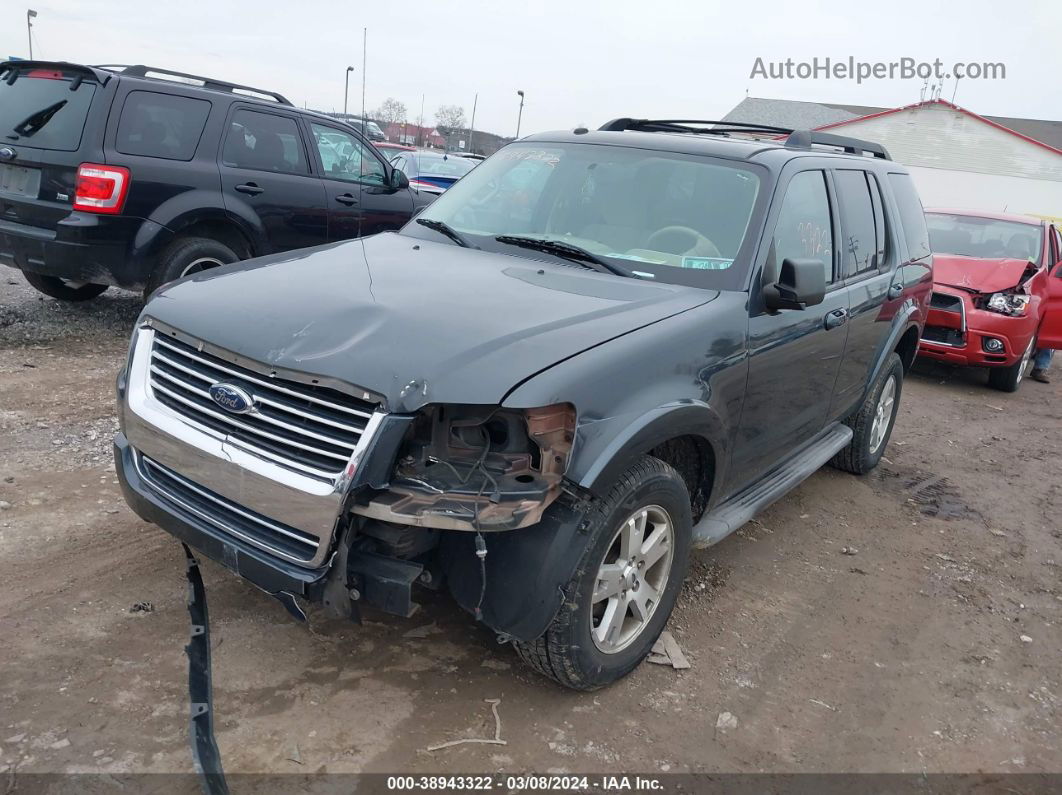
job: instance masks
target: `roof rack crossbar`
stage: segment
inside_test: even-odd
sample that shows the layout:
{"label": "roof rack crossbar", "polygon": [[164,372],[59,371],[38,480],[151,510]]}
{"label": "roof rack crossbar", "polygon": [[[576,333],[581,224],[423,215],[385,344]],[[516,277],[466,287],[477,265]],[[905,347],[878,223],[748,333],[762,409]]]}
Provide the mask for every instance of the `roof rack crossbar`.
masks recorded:
{"label": "roof rack crossbar", "polygon": [[[680,119],[642,119],[620,118],[611,121],[600,127],[601,131],[641,130],[646,131],[670,131],[706,134],[725,134],[729,132],[766,132],[780,134],[787,134],[793,132],[789,128],[733,121]],[[707,129],[699,128],[708,125],[712,126]]]}
{"label": "roof rack crossbar", "polygon": [[823,132],[808,130],[795,131],[789,135],[785,145],[789,148],[810,148],[815,145],[827,146],[840,148],[846,153],[860,156],[867,154],[880,159],[891,160],[889,153],[883,145],[865,140]]}
{"label": "roof rack crossbar", "polygon": [[123,75],[138,77],[149,77],[152,73],[190,80],[200,81],[205,88],[233,93],[237,93],[241,91],[250,92],[266,97],[270,97],[279,104],[290,106],[293,105],[287,98],[277,92],[219,80],[213,78],[170,70],[141,64],[133,65],[112,64],[95,67],[111,70],[120,70]]}
{"label": "roof rack crossbar", "polygon": [[840,148],[846,153],[860,156],[868,154],[881,159],[891,160],[891,156],[882,144],[830,133],[808,130],[797,130],[769,125],[732,121],[668,119],[647,119],[617,118],[601,126],[599,131],[620,131],[633,130],[649,132],[676,132],[694,134],[728,135],[732,133],[743,133],[747,134],[766,133],[779,137],[787,137],[785,146],[789,148],[809,149],[816,145]]}

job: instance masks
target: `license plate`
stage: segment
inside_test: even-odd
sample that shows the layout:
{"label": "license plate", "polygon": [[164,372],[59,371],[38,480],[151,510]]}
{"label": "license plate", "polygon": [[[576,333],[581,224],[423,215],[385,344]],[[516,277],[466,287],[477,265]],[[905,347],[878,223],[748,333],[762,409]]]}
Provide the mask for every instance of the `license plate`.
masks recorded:
{"label": "license plate", "polygon": [[0,194],[31,198],[37,198],[39,192],[41,173],[39,169],[25,167],[6,164],[0,164]]}

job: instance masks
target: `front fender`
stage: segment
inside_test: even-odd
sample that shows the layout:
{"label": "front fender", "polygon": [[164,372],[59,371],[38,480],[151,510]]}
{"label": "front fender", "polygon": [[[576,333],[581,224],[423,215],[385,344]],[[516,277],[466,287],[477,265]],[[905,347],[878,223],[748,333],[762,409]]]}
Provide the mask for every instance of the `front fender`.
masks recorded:
{"label": "front fender", "polygon": [[[711,447],[715,462],[727,461],[726,436],[722,419],[712,407],[702,401],[686,400],[660,406],[633,418],[621,415],[581,425],[578,434],[576,452],[568,472],[569,478],[590,491],[599,494],[607,490],[639,456],[674,438],[687,435],[700,437]],[[712,493],[717,493],[714,486],[718,484],[722,469],[718,464],[715,468]]]}

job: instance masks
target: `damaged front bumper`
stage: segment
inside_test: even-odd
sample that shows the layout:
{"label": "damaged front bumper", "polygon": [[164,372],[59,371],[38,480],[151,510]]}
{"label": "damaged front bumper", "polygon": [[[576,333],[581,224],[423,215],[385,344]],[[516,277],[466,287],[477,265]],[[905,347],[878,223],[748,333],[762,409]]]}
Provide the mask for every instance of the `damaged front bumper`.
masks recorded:
{"label": "damaged front bumper", "polygon": [[146,484],[135,462],[136,453],[123,434],[118,434],[113,442],[116,470],[125,500],[138,516],[146,521],[157,525],[202,554],[229,569],[271,595],[286,593],[316,601],[320,597],[328,567],[308,568],[291,564],[221,530],[214,524],[166,500]]}
{"label": "damaged front bumper", "polygon": [[1037,318],[1033,312],[1020,316],[1010,316],[980,308],[975,302],[975,294],[936,284],[919,346],[919,356],[960,366],[1001,367],[1011,366],[1020,360],[1037,330]]}

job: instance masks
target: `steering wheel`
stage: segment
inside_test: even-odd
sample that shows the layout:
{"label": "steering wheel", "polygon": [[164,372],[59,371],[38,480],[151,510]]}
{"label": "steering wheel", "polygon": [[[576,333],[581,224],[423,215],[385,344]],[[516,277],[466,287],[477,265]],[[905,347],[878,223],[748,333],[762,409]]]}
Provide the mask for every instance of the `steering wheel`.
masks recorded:
{"label": "steering wheel", "polygon": [[686,226],[675,225],[662,228],[653,233],[646,242],[645,248],[657,251],[677,255],[691,255],[709,257],[720,257],[721,253],[715,244],[709,239],[696,230]]}

